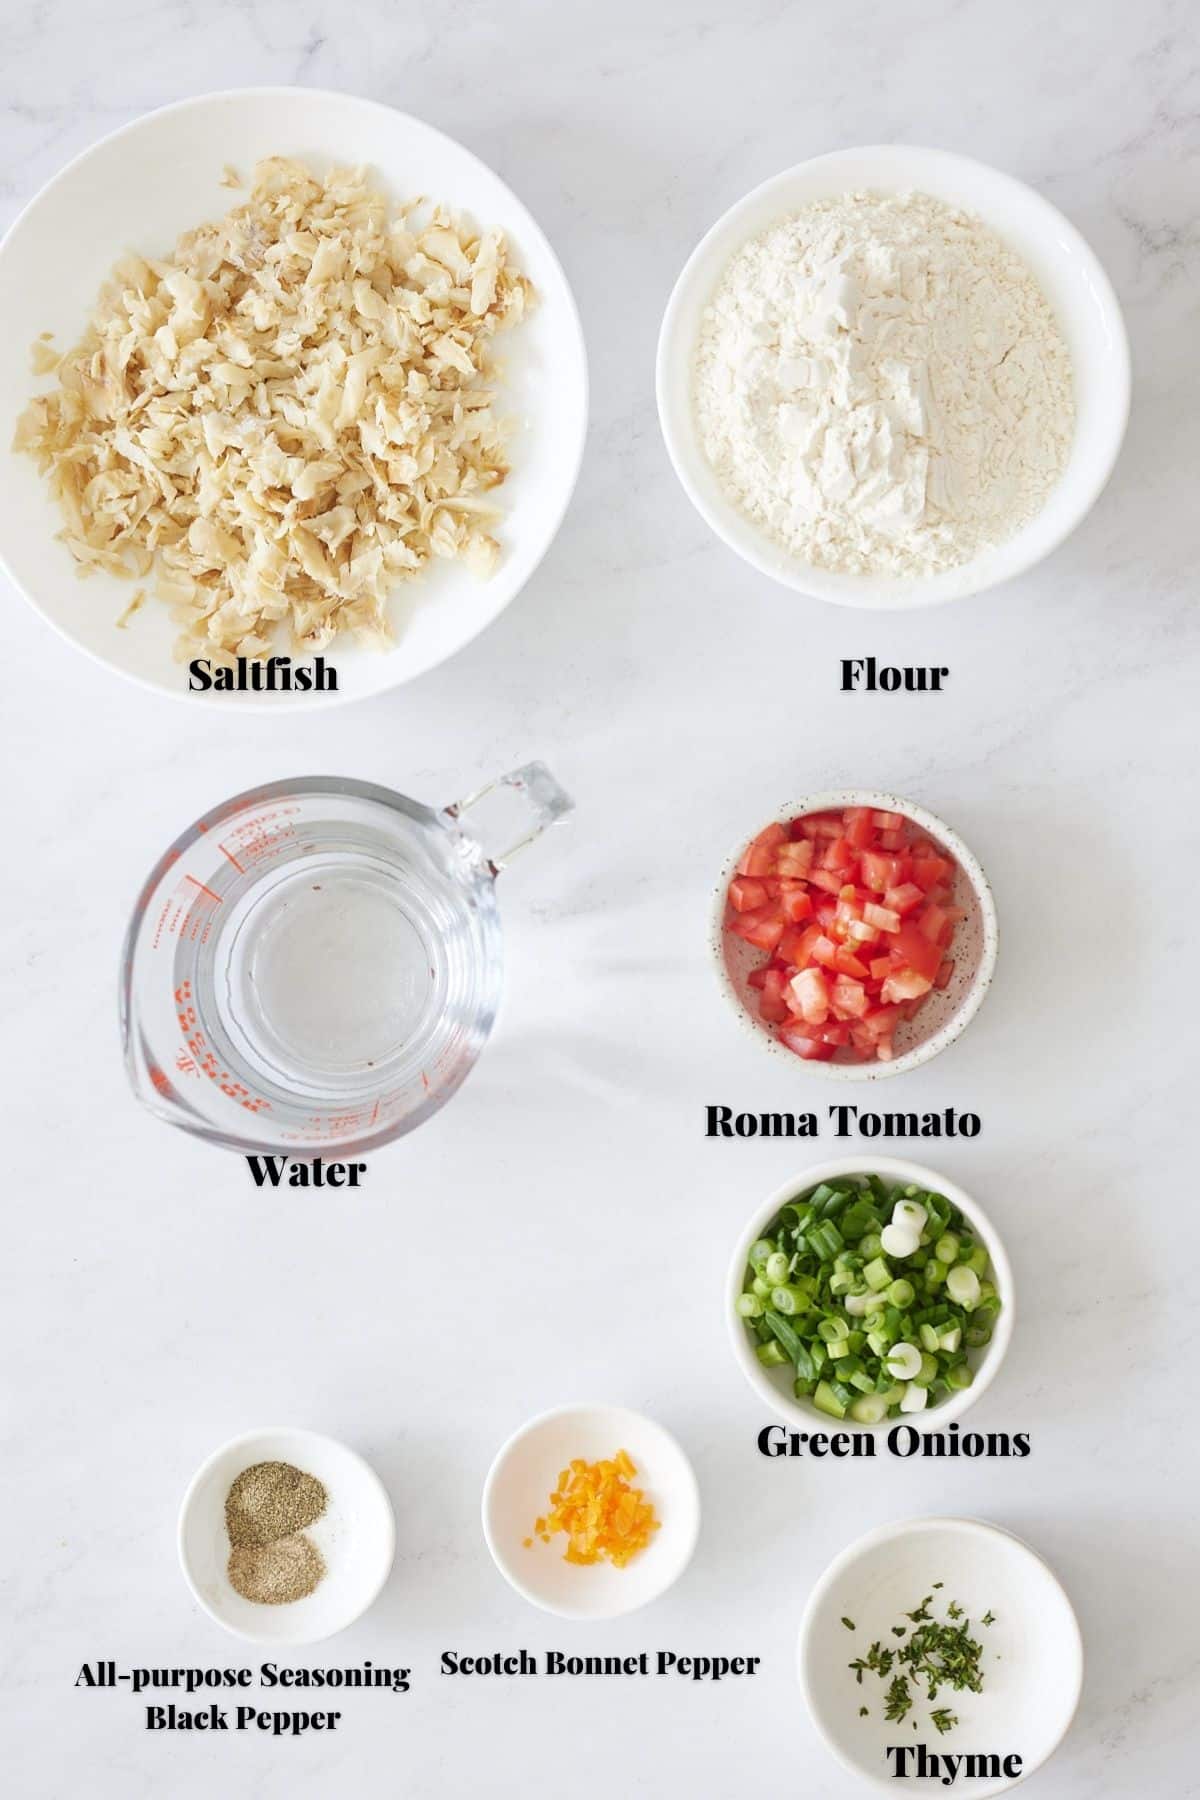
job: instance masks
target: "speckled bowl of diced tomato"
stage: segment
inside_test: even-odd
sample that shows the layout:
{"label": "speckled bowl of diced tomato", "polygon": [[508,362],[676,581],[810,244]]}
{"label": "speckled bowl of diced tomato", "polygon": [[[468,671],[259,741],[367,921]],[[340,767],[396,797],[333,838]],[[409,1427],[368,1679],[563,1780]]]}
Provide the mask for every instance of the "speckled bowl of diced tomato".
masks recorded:
{"label": "speckled bowl of diced tomato", "polygon": [[832,1079],[869,1081],[899,1074],[927,1062],[957,1039],[980,1007],[993,977],[999,939],[993,895],[982,867],[963,841],[941,819],[909,800],[879,792],[849,790],[814,794],[784,808],[733,849],[722,870],[715,898],[711,945],[722,989],[742,1023],[773,1054],[800,1059]]}

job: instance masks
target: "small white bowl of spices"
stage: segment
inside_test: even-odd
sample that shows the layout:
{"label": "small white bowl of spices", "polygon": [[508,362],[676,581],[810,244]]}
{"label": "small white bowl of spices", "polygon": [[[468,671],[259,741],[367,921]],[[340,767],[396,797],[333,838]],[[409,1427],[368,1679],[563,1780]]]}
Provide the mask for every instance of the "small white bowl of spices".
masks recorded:
{"label": "small white bowl of spices", "polygon": [[755,568],[794,590],[841,605],[892,609],[931,604],[974,594],[1019,574],[1049,554],[1084,518],[1110,477],[1130,410],[1130,358],[1120,306],[1100,262],[1074,226],[1032,188],[973,159],[928,148],[884,145],[842,150],[797,164],[745,195],[712,226],[686,263],[666,307],[658,348],[657,398],[665,446],[688,497],[715,534]]}
{"label": "small white bowl of spices", "polygon": [[347,1446],[313,1431],[290,1428],[266,1428],[235,1437],[211,1455],[195,1475],[183,1500],[177,1542],[184,1577],[196,1600],[212,1618],[235,1635],[260,1643],[301,1645],[324,1640],[354,1622],[376,1599],[390,1572],[395,1546],[394,1518],[386,1489],[366,1462]]}

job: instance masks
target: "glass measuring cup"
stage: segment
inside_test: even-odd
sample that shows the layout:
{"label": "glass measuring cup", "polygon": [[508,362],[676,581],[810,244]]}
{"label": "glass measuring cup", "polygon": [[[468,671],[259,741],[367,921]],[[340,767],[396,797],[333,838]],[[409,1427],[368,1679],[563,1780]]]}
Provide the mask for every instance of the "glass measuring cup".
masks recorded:
{"label": "glass measuring cup", "polygon": [[212,810],[180,836],[153,869],[138,898],[124,943],[120,984],[121,1029],[127,1069],[134,1091],[157,1117],[244,1153],[344,1156],[373,1149],[416,1127],[447,1102],[472,1068],[494,1024],[502,983],[502,943],[494,880],[511,858],[574,805],[541,763],[533,763],[500,778],[464,801],[437,811],[381,786],[333,778],[299,778],[249,790]]}

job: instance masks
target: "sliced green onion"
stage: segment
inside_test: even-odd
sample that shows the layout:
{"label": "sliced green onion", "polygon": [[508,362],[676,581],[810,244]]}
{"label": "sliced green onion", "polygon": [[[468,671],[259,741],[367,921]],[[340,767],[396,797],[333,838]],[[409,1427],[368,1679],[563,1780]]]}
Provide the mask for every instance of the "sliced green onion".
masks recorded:
{"label": "sliced green onion", "polygon": [[892,1278],[891,1271],[887,1263],[881,1256],[866,1264],[863,1270],[863,1275],[869,1287],[874,1291],[878,1292],[890,1285]]}
{"label": "sliced green onion", "polygon": [[980,1298],[980,1285],[978,1273],[970,1265],[958,1263],[947,1274],[946,1286],[950,1297],[960,1305],[970,1309],[976,1305]]}
{"label": "sliced green onion", "polygon": [[775,1311],[787,1317],[791,1317],[808,1309],[810,1303],[808,1294],[798,1286],[784,1284],[771,1289],[771,1304]]}
{"label": "sliced green onion", "polygon": [[885,1359],[886,1368],[893,1377],[905,1381],[910,1381],[921,1371],[922,1353],[915,1345],[907,1342],[899,1342],[892,1347]]}
{"label": "sliced green onion", "polygon": [[762,1271],[768,1281],[774,1286],[787,1281],[791,1259],[786,1253],[777,1250],[771,1252],[765,1260]]}
{"label": "sliced green onion", "polygon": [[814,1405],[821,1411],[839,1419],[844,1418],[846,1411],[846,1403],[840,1399],[830,1382],[822,1381],[817,1384],[813,1397]]}
{"label": "sliced green onion", "polygon": [[903,1227],[916,1234],[918,1238],[925,1227],[928,1216],[925,1207],[915,1200],[907,1199],[896,1203],[892,1215],[892,1222]]}
{"label": "sliced green onion", "polygon": [[859,1426],[918,1411],[970,1386],[976,1354],[990,1341],[1002,1306],[984,1246],[958,1209],[944,1196],[873,1176],[830,1181],[786,1204],[750,1248],[736,1310],[763,1367],[789,1367],[796,1401]]}
{"label": "sliced green onion", "polygon": [[884,1395],[864,1393],[850,1404],[849,1417],[856,1422],[868,1426],[877,1424],[887,1417],[888,1403]]}

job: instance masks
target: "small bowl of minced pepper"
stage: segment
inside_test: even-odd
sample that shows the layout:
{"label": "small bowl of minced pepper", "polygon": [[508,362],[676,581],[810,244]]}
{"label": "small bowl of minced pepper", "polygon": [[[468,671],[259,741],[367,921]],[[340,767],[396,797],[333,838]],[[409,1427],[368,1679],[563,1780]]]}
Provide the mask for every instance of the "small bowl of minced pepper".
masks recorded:
{"label": "small bowl of minced pepper", "polygon": [[964,1413],[993,1381],[1006,1353],[1013,1326],[1013,1280],[1007,1254],[979,1205],[955,1184],[919,1165],[893,1158],[854,1158],[818,1165],[781,1186],[754,1212],[735,1249],[727,1281],[726,1310],[735,1356],[759,1398],[790,1422],[823,1423],[828,1429],[875,1432],[902,1426],[944,1425]]}

